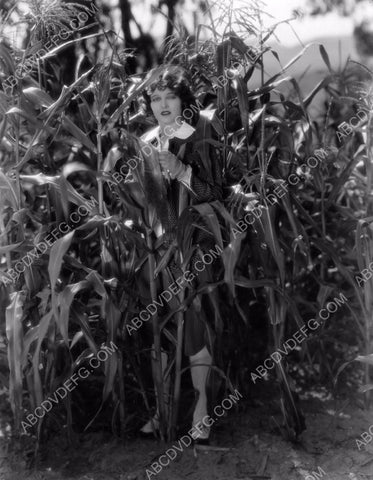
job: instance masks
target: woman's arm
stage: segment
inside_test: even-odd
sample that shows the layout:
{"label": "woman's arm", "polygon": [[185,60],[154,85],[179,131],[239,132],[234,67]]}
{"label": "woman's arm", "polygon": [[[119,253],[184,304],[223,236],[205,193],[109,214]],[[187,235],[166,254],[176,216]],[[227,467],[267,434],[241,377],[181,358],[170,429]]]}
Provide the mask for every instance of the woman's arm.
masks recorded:
{"label": "woman's arm", "polygon": [[197,150],[186,152],[182,161],[169,151],[163,151],[159,153],[159,160],[163,172],[169,172],[172,179],[176,179],[187,187],[193,196],[195,201],[200,203],[222,199],[222,173],[220,159],[220,155],[209,145],[209,152],[205,162],[202,161],[201,154]]}
{"label": "woman's arm", "polygon": [[217,153],[210,146],[209,153],[210,175],[207,171],[202,161],[200,154],[196,151],[189,155],[185,155],[185,160],[190,166],[192,170],[190,178],[190,189],[196,202],[207,202],[217,200],[222,200],[222,175],[220,159]]}

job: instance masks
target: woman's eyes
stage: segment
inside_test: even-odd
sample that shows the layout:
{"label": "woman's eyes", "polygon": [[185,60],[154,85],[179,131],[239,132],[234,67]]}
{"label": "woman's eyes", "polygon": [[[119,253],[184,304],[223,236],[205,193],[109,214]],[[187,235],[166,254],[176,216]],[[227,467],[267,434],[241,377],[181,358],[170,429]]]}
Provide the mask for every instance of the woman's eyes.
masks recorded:
{"label": "woman's eyes", "polygon": [[[161,98],[159,97],[153,97],[152,99],[151,97],[151,102],[157,102],[161,100]],[[166,98],[166,99],[171,100],[176,99],[176,95],[168,95]]]}

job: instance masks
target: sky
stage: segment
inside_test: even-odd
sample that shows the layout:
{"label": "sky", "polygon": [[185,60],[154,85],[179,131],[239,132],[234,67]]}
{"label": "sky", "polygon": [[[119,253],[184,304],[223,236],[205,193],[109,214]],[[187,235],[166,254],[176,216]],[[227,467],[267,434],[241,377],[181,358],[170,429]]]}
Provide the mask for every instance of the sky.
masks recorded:
{"label": "sky", "polygon": [[[352,31],[353,27],[351,18],[347,17],[342,17],[334,13],[325,15],[312,17],[308,16],[302,19],[295,20],[291,22],[291,27],[285,24],[277,27],[276,32],[279,42],[282,46],[289,47],[295,46],[300,44],[298,37],[305,43],[309,42],[321,37],[326,36],[335,38],[352,35]],[[155,5],[155,0],[132,1],[134,15],[146,32],[149,31],[156,37],[162,38],[165,30],[165,18],[160,15],[153,16],[150,14],[151,10],[151,5]],[[294,9],[306,10],[307,0],[260,0],[266,5],[265,9],[274,18],[263,17],[264,23],[268,26],[277,22],[291,18]],[[184,0],[183,13],[183,19],[191,31],[193,30],[192,23],[192,15],[190,14],[195,6],[195,0]],[[251,0],[234,0],[234,5],[241,6],[248,6]],[[134,27],[133,34],[137,37],[138,31]],[[272,43],[279,43],[274,38]],[[294,34],[292,28],[296,31],[297,35]],[[113,3],[119,0],[111,0]],[[213,0],[209,1],[213,4]]]}
{"label": "sky", "polygon": [[[311,41],[321,36],[325,33],[330,37],[346,36],[352,34],[352,20],[347,17],[340,17],[334,13],[322,16],[312,17],[308,16],[302,19],[292,21],[291,25],[304,43]],[[150,31],[153,35],[161,40],[165,31],[165,17],[159,14],[155,15],[151,15],[152,7],[159,2],[156,0],[131,0],[134,16],[145,32]],[[265,8],[273,18],[263,17],[264,23],[268,25],[287,19],[291,19],[293,10],[298,9],[302,10],[306,9],[307,0],[259,0],[267,6]],[[299,45],[299,41],[289,25],[277,26],[276,32],[281,45],[289,47]],[[191,32],[193,29],[192,12],[196,7],[197,0],[185,0],[182,9],[183,22],[185,21]],[[239,6],[249,6],[251,0],[233,0],[233,4]],[[109,4],[113,7],[118,6],[120,0],[104,0],[105,4]],[[120,29],[120,14],[119,9],[113,17],[117,19],[117,29]],[[133,36],[138,36],[138,29],[132,24]],[[216,0],[210,0],[211,5]],[[20,1],[20,6],[24,3]],[[277,39],[272,41],[277,43]]]}
{"label": "sky", "polygon": [[[276,28],[276,37],[272,37],[267,43],[285,51],[280,53],[286,56],[293,54],[292,49],[296,48],[300,49],[309,42],[327,43],[332,52],[333,61],[338,61],[341,56],[345,59],[350,54],[354,55],[354,47],[352,39],[353,24],[351,17],[341,17],[334,13],[325,15],[301,18],[291,21],[291,24],[282,24]],[[132,0],[133,12],[135,17],[145,32],[151,32],[158,40],[158,44],[162,42],[165,30],[166,18],[160,14],[151,15],[152,7],[157,4],[158,0]],[[260,0],[266,5],[265,9],[270,13],[273,18],[263,17],[264,21],[267,26],[292,17],[293,10],[297,9],[301,10],[306,9],[307,0]],[[189,29],[193,32],[192,11],[196,6],[197,0],[184,0],[182,11],[183,20],[189,25]],[[249,6],[251,0],[234,0],[234,5],[241,6]],[[113,16],[117,21],[116,29],[120,30],[120,14],[119,9]],[[118,4],[120,0],[103,0],[113,7]],[[134,25],[132,29],[134,37],[138,37],[139,31]],[[215,1],[210,0],[210,4]],[[18,41],[20,36],[18,31]]]}

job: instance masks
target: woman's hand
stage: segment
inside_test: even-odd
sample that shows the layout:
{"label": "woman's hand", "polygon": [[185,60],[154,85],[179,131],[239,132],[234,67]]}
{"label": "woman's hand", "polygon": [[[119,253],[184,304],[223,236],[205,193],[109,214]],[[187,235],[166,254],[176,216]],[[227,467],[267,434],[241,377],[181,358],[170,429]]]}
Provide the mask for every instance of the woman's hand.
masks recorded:
{"label": "woman's hand", "polygon": [[185,172],[186,166],[173,154],[167,151],[159,152],[159,160],[163,174],[167,177],[167,173],[173,179],[177,178],[181,174]]}

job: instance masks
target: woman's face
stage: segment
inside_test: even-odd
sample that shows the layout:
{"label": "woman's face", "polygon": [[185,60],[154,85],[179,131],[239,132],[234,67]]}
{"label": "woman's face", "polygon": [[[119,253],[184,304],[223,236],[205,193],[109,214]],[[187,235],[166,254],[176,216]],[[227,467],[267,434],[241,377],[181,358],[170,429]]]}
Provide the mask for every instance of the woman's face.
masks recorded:
{"label": "woman's face", "polygon": [[167,88],[164,90],[155,89],[153,93],[150,96],[151,101],[150,105],[154,115],[156,119],[160,126],[173,125],[178,116],[181,116],[182,110],[182,103],[180,97],[175,94],[171,89]]}

